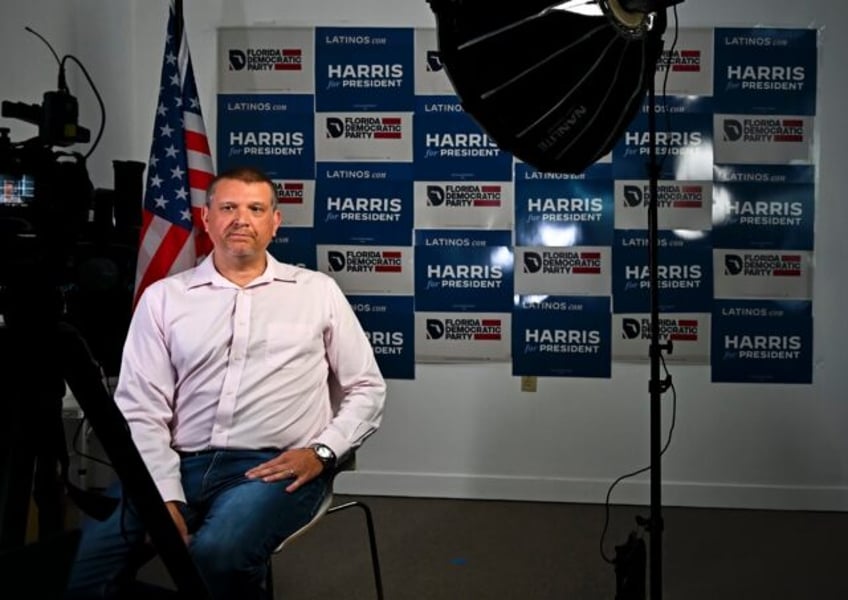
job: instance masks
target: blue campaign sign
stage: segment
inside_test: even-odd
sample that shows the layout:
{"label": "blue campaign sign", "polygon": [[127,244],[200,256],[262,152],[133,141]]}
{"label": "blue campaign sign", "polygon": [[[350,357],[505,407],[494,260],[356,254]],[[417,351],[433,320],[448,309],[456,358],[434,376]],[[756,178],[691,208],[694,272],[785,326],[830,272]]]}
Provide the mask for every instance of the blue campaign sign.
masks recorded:
{"label": "blue campaign sign", "polygon": [[[657,120],[656,143],[656,153],[661,166],[659,179],[695,180],[711,180],[713,172],[713,115],[702,113],[679,113],[670,115],[667,122],[664,118]],[[646,114],[639,114],[631,123],[613,149],[613,171],[616,179],[649,179],[647,167],[650,156],[650,136],[649,121]]]}
{"label": "blue campaign sign", "polygon": [[518,177],[515,183],[515,233],[517,246],[608,246],[612,244],[614,227],[614,185],[611,179],[558,180],[554,179],[530,179]]}
{"label": "blue campaign sign", "polygon": [[269,253],[273,255],[276,259],[286,263],[292,264],[313,270],[317,270],[317,258],[315,237],[313,228],[297,227],[279,227],[268,249]]}
{"label": "blue campaign sign", "polygon": [[510,231],[462,230],[416,230],[415,235],[415,285],[416,311],[449,311],[510,312],[513,301],[513,253],[510,240]]}
{"label": "blue campaign sign", "polygon": [[812,317],[812,303],[808,301],[716,301],[712,317],[711,361],[713,382],[759,383],[812,383],[813,328]]}
{"label": "blue campaign sign", "polygon": [[608,297],[520,296],[516,298],[512,322],[512,341],[513,375],[607,378],[611,376],[611,324],[610,303]]}
{"label": "blue campaign sign", "polygon": [[349,295],[348,299],[362,326],[373,348],[377,362],[384,377],[390,379],[415,379],[414,299],[410,296],[381,296]]}
{"label": "blue campaign sign", "polygon": [[413,186],[411,165],[407,163],[318,163],[316,178],[315,207],[315,224],[317,241],[321,244],[370,244],[407,246],[411,245],[414,214]]}
{"label": "blue campaign sign", "polygon": [[500,149],[493,139],[486,134],[472,117],[463,111],[456,96],[417,96],[413,130],[414,179],[424,181],[451,181],[456,180],[507,181],[512,179],[513,169],[513,158],[511,154]]}
{"label": "blue campaign sign", "polygon": [[715,33],[714,94],[717,112],[727,114],[814,115],[815,111],[817,82],[817,31],[812,29],[742,28],[716,28]]}
{"label": "blue campaign sign", "polygon": [[318,27],[315,31],[315,102],[317,112],[348,111],[397,111],[412,112],[414,103],[414,30],[410,28],[342,27]]}
{"label": "blue campaign sign", "polygon": [[[673,231],[659,231],[658,236],[658,291],[660,310],[664,312],[709,312],[712,306],[713,286],[713,264],[712,245],[708,232],[692,232],[692,236],[688,239]],[[650,311],[650,294],[649,239],[646,231],[618,230],[615,234],[615,241],[613,249],[613,304],[615,313],[644,313]]]}
{"label": "blue campaign sign", "polygon": [[714,183],[713,230],[713,243],[715,248],[744,249],[779,249],[812,250],[814,243],[815,189],[814,183],[728,183]]}
{"label": "blue campaign sign", "polygon": [[271,178],[313,179],[315,154],[313,99],[312,95],[274,94],[236,95],[222,94],[218,96],[217,164],[220,171],[239,166],[248,165],[260,168]]}

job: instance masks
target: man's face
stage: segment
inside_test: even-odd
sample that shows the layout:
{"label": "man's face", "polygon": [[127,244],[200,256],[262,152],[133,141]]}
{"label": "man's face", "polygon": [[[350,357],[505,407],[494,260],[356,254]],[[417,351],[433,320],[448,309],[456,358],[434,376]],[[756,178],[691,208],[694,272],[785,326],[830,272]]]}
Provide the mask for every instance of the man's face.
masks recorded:
{"label": "man's face", "polygon": [[280,211],[272,208],[272,191],[266,183],[245,183],[240,181],[224,179],[218,182],[208,207],[203,208],[202,214],[206,229],[217,252],[233,257],[251,257],[263,255],[281,222]]}

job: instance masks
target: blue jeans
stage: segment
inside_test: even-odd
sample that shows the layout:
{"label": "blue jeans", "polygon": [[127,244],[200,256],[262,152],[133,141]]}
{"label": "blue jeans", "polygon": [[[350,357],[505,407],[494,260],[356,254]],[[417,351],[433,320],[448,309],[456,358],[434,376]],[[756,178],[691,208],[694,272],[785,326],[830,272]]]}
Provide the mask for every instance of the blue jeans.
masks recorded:
{"label": "blue jeans", "polygon": [[[243,474],[250,468],[279,454],[277,450],[219,450],[183,457],[181,461],[182,484],[187,501],[183,512],[191,537],[188,550],[214,599],[264,599],[268,557],[281,542],[313,517],[329,489],[327,476],[320,476],[292,493],[284,491],[291,479],[270,483],[247,479]],[[152,555],[144,527],[131,503],[122,499],[122,503],[106,521],[87,520],[83,525],[82,536],[68,586],[67,598],[133,598],[135,571]],[[120,494],[120,487],[116,485],[112,492]]]}

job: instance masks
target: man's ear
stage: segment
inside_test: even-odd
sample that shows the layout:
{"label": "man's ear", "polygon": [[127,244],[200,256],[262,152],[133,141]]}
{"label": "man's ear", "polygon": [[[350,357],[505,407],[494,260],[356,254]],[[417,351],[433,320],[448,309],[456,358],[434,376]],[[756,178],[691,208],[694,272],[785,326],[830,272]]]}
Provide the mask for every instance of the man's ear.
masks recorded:
{"label": "man's ear", "polygon": [[207,233],[208,231],[208,206],[204,204],[204,205],[201,206],[201,219],[204,225],[204,228]]}

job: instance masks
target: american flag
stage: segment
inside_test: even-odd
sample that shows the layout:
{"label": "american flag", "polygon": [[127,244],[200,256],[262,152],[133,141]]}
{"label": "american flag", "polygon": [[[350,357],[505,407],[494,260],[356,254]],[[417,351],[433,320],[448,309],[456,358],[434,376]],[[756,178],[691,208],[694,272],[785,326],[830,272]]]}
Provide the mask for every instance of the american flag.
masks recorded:
{"label": "american flag", "polygon": [[147,174],[136,276],[134,305],[148,285],[166,276],[192,267],[212,249],[200,218],[201,208],[205,202],[205,193],[214,173],[208,140],[206,135],[184,27],[178,45],[176,38],[178,16],[171,0],[159,95]]}

